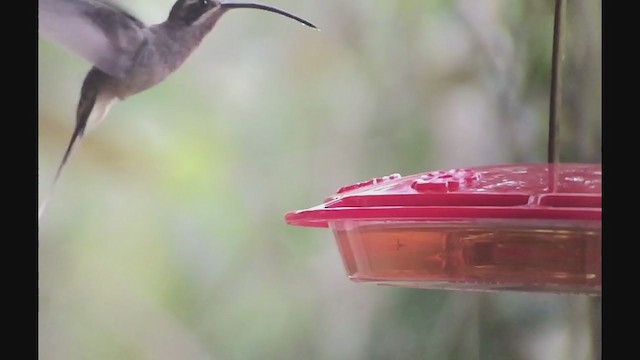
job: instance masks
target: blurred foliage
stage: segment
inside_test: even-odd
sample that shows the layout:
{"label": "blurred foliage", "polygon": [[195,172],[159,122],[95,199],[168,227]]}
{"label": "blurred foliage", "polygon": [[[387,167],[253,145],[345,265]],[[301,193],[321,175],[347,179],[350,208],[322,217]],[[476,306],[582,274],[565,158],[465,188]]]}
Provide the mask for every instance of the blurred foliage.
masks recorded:
{"label": "blurred foliage", "polygon": [[[88,134],[66,168],[39,229],[39,350],[41,359],[590,359],[593,328],[597,326],[591,299],[575,296],[492,293],[486,294],[389,288],[348,282],[330,231],[287,226],[282,218],[286,212],[316,205],[343,185],[397,172],[404,175],[443,168],[545,160],[553,2],[498,0],[310,1],[274,0],[265,2],[309,19],[323,30],[317,33],[276,15],[247,10],[229,12],[181,69],[155,88],[115,105],[104,124]],[[600,162],[601,106],[601,0],[568,1],[565,58],[563,62],[562,161]],[[90,65],[56,45],[39,39],[39,195],[44,198],[72,131],[81,82]],[[163,22],[173,1],[128,0],[125,5],[147,23]]]}

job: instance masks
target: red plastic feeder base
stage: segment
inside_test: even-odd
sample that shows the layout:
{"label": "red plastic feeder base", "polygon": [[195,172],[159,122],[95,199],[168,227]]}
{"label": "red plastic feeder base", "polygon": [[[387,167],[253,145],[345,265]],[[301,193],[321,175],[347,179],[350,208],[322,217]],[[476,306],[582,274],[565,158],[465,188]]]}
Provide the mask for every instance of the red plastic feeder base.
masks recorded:
{"label": "red plastic feeder base", "polygon": [[333,231],[349,278],[355,281],[367,281],[379,284],[420,288],[492,291],[503,290],[538,291],[600,295],[602,287],[601,242],[601,164],[562,164],[551,167],[547,164],[517,164],[433,172],[402,177],[398,174],[344,187],[321,205],[305,210],[288,213],[285,218],[288,223],[301,226],[330,227]]}

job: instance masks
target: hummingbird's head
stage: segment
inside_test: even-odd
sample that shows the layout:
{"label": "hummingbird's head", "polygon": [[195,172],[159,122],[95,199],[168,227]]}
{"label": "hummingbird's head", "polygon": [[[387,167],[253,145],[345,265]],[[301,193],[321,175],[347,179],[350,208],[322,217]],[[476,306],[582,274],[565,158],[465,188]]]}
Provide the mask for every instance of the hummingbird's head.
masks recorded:
{"label": "hummingbird's head", "polygon": [[200,23],[213,17],[217,19],[228,10],[242,8],[250,8],[272,12],[291,18],[313,28],[317,28],[316,26],[301,18],[276,8],[264,5],[252,3],[226,2],[222,2],[218,0],[177,0],[171,10],[168,21],[188,26]]}
{"label": "hummingbird's head", "polygon": [[222,10],[220,1],[214,0],[177,0],[170,12],[169,17],[169,21],[187,26],[189,26],[214,14],[219,12],[221,16],[221,10]]}

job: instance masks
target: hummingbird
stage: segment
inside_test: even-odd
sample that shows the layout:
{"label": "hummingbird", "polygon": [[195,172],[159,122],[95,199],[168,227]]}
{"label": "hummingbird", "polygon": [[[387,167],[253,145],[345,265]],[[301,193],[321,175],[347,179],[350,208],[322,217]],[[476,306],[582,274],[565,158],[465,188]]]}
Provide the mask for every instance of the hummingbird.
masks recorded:
{"label": "hummingbird", "polygon": [[[39,33],[49,39],[59,43],[89,61],[93,65],[84,78],[77,107],[75,127],[69,143],[55,175],[49,195],[52,191],[75,146],[89,128],[93,128],[103,121],[113,104],[155,86],[179,68],[194,51],[226,12],[233,9],[256,9],[276,13],[290,18],[317,30],[315,25],[299,17],[279,9],[258,3],[223,2],[216,0],[176,0],[164,22],[148,26],[117,4],[108,0],[39,0]],[[48,200],[48,195],[40,208],[38,218],[42,216]]]}

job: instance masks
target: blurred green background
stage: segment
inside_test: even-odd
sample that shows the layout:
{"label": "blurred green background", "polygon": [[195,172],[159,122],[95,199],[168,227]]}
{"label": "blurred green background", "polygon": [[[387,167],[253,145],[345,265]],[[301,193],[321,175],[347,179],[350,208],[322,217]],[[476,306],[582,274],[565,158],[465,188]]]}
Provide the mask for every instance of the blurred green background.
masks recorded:
{"label": "blurred green background", "polygon": [[[89,133],[71,158],[39,227],[39,356],[46,359],[591,359],[593,340],[598,337],[597,299],[574,295],[432,291],[383,287],[348,281],[330,230],[291,227],[282,220],[286,212],[319,204],[341,186],[397,172],[405,175],[444,168],[545,160],[553,12],[553,1],[495,0],[309,1],[263,0],[312,21],[323,30],[319,33],[276,15],[247,9],[228,12],[183,67],[158,86],[115,105],[104,123]],[[562,161],[600,162],[601,150],[601,0],[568,1],[562,83]],[[80,87],[90,64],[55,44],[39,39],[39,199],[44,198],[73,129]],[[148,25],[165,20],[173,0],[129,0],[122,3]]]}

